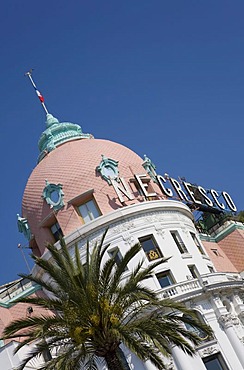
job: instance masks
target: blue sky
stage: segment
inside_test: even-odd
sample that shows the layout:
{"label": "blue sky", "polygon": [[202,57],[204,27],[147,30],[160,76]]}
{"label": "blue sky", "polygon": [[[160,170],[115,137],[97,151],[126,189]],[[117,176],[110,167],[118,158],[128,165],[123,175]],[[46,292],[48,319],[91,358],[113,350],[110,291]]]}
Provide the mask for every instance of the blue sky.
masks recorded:
{"label": "blue sky", "polygon": [[96,138],[106,138],[126,145],[142,156],[146,154],[155,162],[159,174],[169,173],[173,177],[184,176],[188,181],[220,191],[224,190],[231,194],[239,210],[244,209],[243,190],[244,177],[243,166],[244,98],[244,2],[220,0],[180,0],[166,1],[162,0],[84,1],[44,0],[40,2],[14,0],[2,2],[0,18],[1,51],[0,62],[0,79],[1,108],[0,112],[1,198],[1,239],[0,284],[16,278],[19,272],[26,272],[26,266],[16,244],[26,244],[22,235],[17,232],[16,214],[21,212],[21,200],[27,179],[35,165],[38,154],[37,142],[45,126],[45,115],[24,72],[34,67],[33,76],[38,87],[44,96],[49,111],[59,119],[80,124],[84,132],[92,133]]}

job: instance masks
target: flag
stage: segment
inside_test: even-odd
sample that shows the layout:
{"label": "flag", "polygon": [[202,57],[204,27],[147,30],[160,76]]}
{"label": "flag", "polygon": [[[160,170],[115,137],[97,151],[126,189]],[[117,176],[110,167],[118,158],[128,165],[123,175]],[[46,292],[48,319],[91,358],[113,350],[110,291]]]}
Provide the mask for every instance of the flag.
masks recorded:
{"label": "flag", "polygon": [[44,98],[40,92],[36,89],[35,88],[36,92],[36,93],[38,97],[42,104],[43,102],[44,104]]}
{"label": "flag", "polygon": [[30,80],[33,87],[34,88],[38,98],[39,98],[40,101],[46,114],[48,114],[47,108],[45,106],[44,102],[44,98],[40,91],[37,88],[32,78],[32,74],[31,76],[33,70],[31,70],[24,75],[28,76]]}

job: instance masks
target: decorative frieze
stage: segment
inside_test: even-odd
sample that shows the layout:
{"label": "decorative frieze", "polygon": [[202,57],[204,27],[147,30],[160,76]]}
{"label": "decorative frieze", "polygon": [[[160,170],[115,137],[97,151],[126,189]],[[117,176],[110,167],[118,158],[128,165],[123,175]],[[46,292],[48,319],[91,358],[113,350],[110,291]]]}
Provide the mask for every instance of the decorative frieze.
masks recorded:
{"label": "decorative frieze", "polygon": [[124,222],[113,225],[111,225],[110,230],[111,230],[111,234],[115,234],[117,235],[124,232],[128,230],[134,229],[135,227],[135,226],[134,222],[129,220],[129,221]]}
{"label": "decorative frieze", "polygon": [[165,217],[161,214],[157,213],[147,213],[144,217],[144,218],[146,222],[146,223],[150,223],[150,224],[158,222],[162,222],[165,221]]}
{"label": "decorative frieze", "polygon": [[127,231],[123,233],[122,236],[122,237],[126,244],[130,245],[131,246],[135,244],[135,240],[133,236],[131,235],[129,231]]}
{"label": "decorative frieze", "polygon": [[187,234],[188,234],[188,230],[189,231],[186,227],[181,226],[181,229],[182,233]]}
{"label": "decorative frieze", "polygon": [[160,223],[156,223],[155,225],[155,229],[158,235],[160,235],[164,240],[165,235],[165,231]]}
{"label": "decorative frieze", "polygon": [[184,215],[180,213],[179,214],[178,219],[181,221],[189,223],[187,222],[189,222],[189,218]]}
{"label": "decorative frieze", "polygon": [[219,351],[219,350],[216,345],[213,345],[198,351],[198,352],[201,357],[205,357],[213,354]]}

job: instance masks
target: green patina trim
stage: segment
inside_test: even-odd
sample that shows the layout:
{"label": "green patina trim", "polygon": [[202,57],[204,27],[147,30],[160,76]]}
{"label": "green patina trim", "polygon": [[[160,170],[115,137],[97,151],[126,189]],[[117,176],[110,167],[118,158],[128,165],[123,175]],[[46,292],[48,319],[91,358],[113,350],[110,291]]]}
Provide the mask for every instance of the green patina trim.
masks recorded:
{"label": "green patina trim", "polygon": [[32,234],[29,226],[28,221],[26,218],[22,217],[18,214],[17,215],[17,221],[18,231],[21,233],[23,233],[27,240],[30,241],[33,235]]}
{"label": "green patina trim", "polygon": [[239,223],[232,223],[228,225],[227,225],[224,230],[222,230],[214,236],[212,235],[200,234],[200,239],[204,241],[209,241],[218,243],[219,241],[223,240],[223,239],[234,231],[239,229],[240,230],[244,230],[244,225]]}
{"label": "green patina trim", "polygon": [[[47,181],[49,180],[45,180],[46,184],[45,189],[44,187],[42,196],[45,200],[48,205],[55,210],[57,210],[61,209],[64,205],[63,199],[64,195],[64,194],[62,190],[62,184],[51,184]],[[55,200],[51,198],[54,196],[57,195],[57,199]]]}
{"label": "green patina trim", "polygon": [[201,240],[201,241],[216,242],[215,238],[209,235],[203,234],[199,234],[199,236]]}
{"label": "green patina trim", "polygon": [[0,300],[0,306],[5,308],[9,308],[14,305],[16,304],[16,300],[20,299],[18,298],[23,298],[32,294],[39,290],[41,290],[41,287],[39,285],[35,285],[21,292],[14,297],[10,299],[7,303],[5,302],[1,302]]}
{"label": "green patina trim", "polygon": [[234,231],[238,229],[243,230],[244,230],[244,226],[240,224],[236,224],[234,223],[229,225],[228,226],[228,227],[222,231],[221,231],[215,236],[216,242],[218,242],[223,239],[228,235]]}
{"label": "green patina trim", "polygon": [[119,176],[118,165],[119,162],[110,158],[105,157],[107,156],[102,155],[102,160],[99,165],[99,166],[96,167],[96,170],[101,174],[102,178],[110,184],[111,184],[111,179],[115,179],[115,181],[118,177]]}
{"label": "green patina trim", "polygon": [[144,156],[144,162],[142,164],[143,167],[147,172],[153,181],[157,183],[157,179],[156,178],[157,174],[156,171],[156,167],[154,163],[145,155]]}
{"label": "green patina trim", "polygon": [[74,140],[83,139],[89,139],[94,137],[89,134],[82,133],[82,129],[78,124],[74,124],[69,122],[59,122],[57,118],[53,117],[51,114],[47,114],[46,125],[46,130],[42,134],[39,140],[38,145],[40,152],[38,159],[39,163],[47,154],[53,150],[58,146],[66,142]]}

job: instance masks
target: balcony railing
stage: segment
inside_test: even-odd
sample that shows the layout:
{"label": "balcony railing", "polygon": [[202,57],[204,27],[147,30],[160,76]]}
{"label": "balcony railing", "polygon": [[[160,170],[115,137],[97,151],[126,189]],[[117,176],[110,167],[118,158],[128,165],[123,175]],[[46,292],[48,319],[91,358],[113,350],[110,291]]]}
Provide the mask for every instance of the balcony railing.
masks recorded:
{"label": "balcony railing", "polygon": [[6,303],[9,301],[25,292],[29,289],[33,288],[37,285],[27,279],[22,279],[18,281],[0,291],[0,303]]}
{"label": "balcony railing", "polygon": [[221,283],[224,286],[243,285],[243,279],[238,274],[226,273],[212,273],[203,275],[197,279],[193,279],[174,284],[160,290],[160,294],[165,298],[176,298],[180,299],[180,297],[189,296],[194,295],[198,293],[201,294],[202,289],[217,289]]}
{"label": "balcony railing", "polygon": [[178,297],[187,293],[193,292],[197,290],[201,290],[202,287],[199,280],[197,279],[193,279],[189,281],[185,281],[177,284],[171,285],[167,287],[162,289],[161,292],[164,298],[177,297]]}

